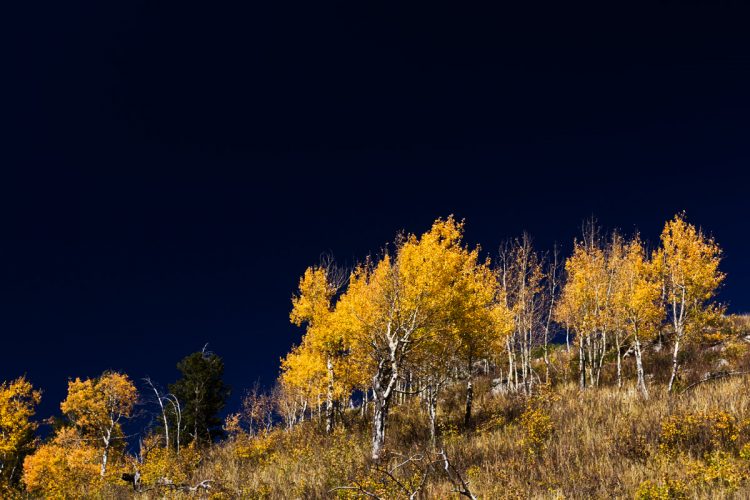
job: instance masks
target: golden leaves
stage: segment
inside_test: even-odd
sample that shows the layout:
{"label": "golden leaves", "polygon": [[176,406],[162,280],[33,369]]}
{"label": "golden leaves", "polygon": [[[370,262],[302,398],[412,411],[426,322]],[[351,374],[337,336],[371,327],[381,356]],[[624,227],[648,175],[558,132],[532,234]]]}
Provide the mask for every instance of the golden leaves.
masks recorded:
{"label": "golden leaves", "polygon": [[[710,314],[713,309],[705,304],[714,297],[719,286],[726,276],[719,269],[722,251],[713,238],[704,235],[702,231],[686,221],[684,213],[680,213],[666,223],[661,235],[661,246],[654,254],[652,260],[663,281],[666,301],[670,306],[667,310],[678,328],[696,331],[696,327],[710,320],[716,314]],[[714,309],[715,313],[720,314],[722,310]]]}
{"label": "golden leaves", "polygon": [[73,429],[62,429],[50,443],[40,446],[34,454],[27,457],[24,462],[23,480],[29,492],[35,494],[39,494],[46,498],[71,498],[77,495],[85,494],[94,496],[103,485],[99,478],[99,461],[100,455],[97,449],[89,443],[80,440]]}
{"label": "golden leaves", "polygon": [[33,433],[39,425],[30,419],[35,413],[35,406],[41,402],[41,391],[35,390],[30,382],[24,377],[20,377],[12,381],[0,383],[0,460],[5,463],[27,449],[33,440]]}
{"label": "golden leaves", "polygon": [[62,411],[76,426],[81,432],[98,434],[101,430],[108,427],[122,417],[130,417],[137,398],[137,391],[134,385],[127,375],[114,372],[107,372],[97,379],[87,379],[83,381],[79,378],[69,381],[67,398],[60,405]]}

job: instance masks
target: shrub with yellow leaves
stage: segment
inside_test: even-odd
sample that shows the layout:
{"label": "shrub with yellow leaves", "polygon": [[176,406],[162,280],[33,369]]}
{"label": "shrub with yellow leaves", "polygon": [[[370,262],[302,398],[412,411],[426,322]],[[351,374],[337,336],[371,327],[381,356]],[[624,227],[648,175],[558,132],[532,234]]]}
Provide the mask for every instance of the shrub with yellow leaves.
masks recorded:
{"label": "shrub with yellow leaves", "polygon": [[686,489],[684,483],[680,481],[668,480],[663,483],[659,483],[649,480],[645,480],[638,488],[635,494],[636,500],[670,500],[687,498]]}
{"label": "shrub with yellow leaves", "polygon": [[246,434],[238,436],[235,446],[235,452],[237,457],[251,463],[264,463],[271,459],[275,440],[276,438],[276,433],[269,433],[255,436],[250,436]]}
{"label": "shrub with yellow leaves", "polygon": [[690,412],[669,416],[662,422],[660,438],[660,450],[669,456],[682,452],[692,452],[699,455],[717,450],[729,451],[734,449],[740,434],[738,422],[734,416],[724,411],[718,411],[706,412]]}
{"label": "shrub with yellow leaves", "polygon": [[547,410],[547,406],[552,402],[559,398],[553,395],[548,388],[542,387],[538,393],[531,397],[528,401],[525,409],[520,418],[520,424],[523,431],[522,445],[530,458],[537,458],[547,447],[548,443],[554,432],[554,426],[551,418]]}
{"label": "shrub with yellow leaves", "polygon": [[735,460],[732,454],[722,451],[715,451],[706,457],[706,462],[695,470],[697,480],[709,486],[723,486],[731,491],[736,489],[749,478],[747,464]]}
{"label": "shrub with yellow leaves", "polygon": [[554,428],[550,416],[545,412],[543,408],[530,406],[521,416],[521,424],[524,434],[522,444],[531,458],[537,457],[542,452],[546,449],[549,440],[553,434]]}
{"label": "shrub with yellow leaves", "polygon": [[158,485],[181,484],[187,482],[193,472],[201,460],[201,454],[193,443],[180,449],[179,454],[175,449],[156,446],[151,446],[147,439],[141,457],[141,462],[137,466],[141,476],[140,480],[142,485],[147,486]]}
{"label": "shrub with yellow leaves", "polygon": [[23,481],[29,493],[42,496],[51,499],[58,499],[79,497],[91,497],[100,494],[105,482],[100,478],[99,451],[95,447],[80,439],[75,429],[69,428],[61,429],[52,441],[39,447],[35,453],[26,457],[24,464]]}

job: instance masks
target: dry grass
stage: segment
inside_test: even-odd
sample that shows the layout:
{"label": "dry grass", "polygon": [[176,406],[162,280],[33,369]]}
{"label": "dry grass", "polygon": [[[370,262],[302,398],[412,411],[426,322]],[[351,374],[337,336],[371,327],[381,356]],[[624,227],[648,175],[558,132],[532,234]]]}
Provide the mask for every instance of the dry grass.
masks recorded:
{"label": "dry grass", "polygon": [[[643,402],[632,386],[621,390],[611,387],[582,391],[566,383],[530,399],[517,395],[490,396],[488,392],[481,400],[475,430],[460,429],[458,414],[442,414],[441,446],[478,498],[636,498],[750,498],[747,479],[750,475],[750,400],[747,396],[747,380],[739,377],[700,385],[683,395],[669,397],[661,387],[652,387],[652,399]],[[352,490],[332,490],[338,486],[359,485],[386,498],[399,497],[401,492],[385,475],[374,468],[367,459],[369,442],[366,424],[353,417],[347,428],[327,437],[314,421],[287,432],[280,430],[262,438],[241,437],[210,449],[190,480],[215,479],[217,487],[212,492],[213,498],[312,498],[359,497]],[[432,454],[425,444],[427,432],[420,408],[414,403],[395,409],[390,431],[388,446],[402,458],[417,455],[425,458],[421,463],[397,470],[394,475],[402,481],[417,482]],[[455,483],[438,467],[431,468],[421,498],[456,498]],[[154,491],[140,495],[144,498],[162,497]],[[677,431],[664,423],[678,422]],[[718,440],[716,432],[723,432],[724,441]]]}
{"label": "dry grass", "polygon": [[[544,406],[554,426],[554,432],[545,449],[533,455],[523,446],[526,430],[515,421],[489,432],[478,432],[464,438],[448,441],[448,452],[470,471],[475,489],[487,498],[632,498],[644,482],[649,480],[659,485],[678,480],[684,486],[684,493],[690,497],[725,498],[733,493],[743,496],[739,489],[720,483],[692,479],[689,460],[704,460],[687,449],[671,457],[660,449],[662,425],[668,415],[725,411],[741,422],[749,417],[745,380],[730,380],[700,387],[683,396],[671,398],[655,389],[650,400],[643,403],[633,389],[604,388],[580,393],[576,387],[565,386],[556,391],[554,399]],[[437,498],[447,494],[446,485],[431,487],[431,495]],[[741,444],[748,440],[747,429],[743,428],[736,447],[728,452],[738,452]],[[747,472],[745,460],[736,456],[738,467]]]}
{"label": "dry grass", "polygon": [[[205,493],[213,498],[365,498],[361,491],[336,487],[361,488],[382,498],[401,498],[425,479],[419,498],[457,498],[458,475],[478,498],[659,498],[750,498],[750,399],[748,395],[748,376],[732,376],[699,384],[683,393],[667,395],[664,382],[668,376],[669,348],[650,345],[646,360],[651,398],[643,401],[634,388],[633,359],[624,360],[625,387],[617,390],[611,366],[603,375],[604,387],[582,390],[568,380],[575,380],[576,363],[560,348],[553,354],[552,387],[541,389],[531,398],[518,394],[492,394],[490,377],[475,380],[475,418],[471,429],[462,428],[464,384],[457,384],[444,390],[439,412],[439,447],[430,449],[426,414],[416,398],[392,409],[387,443],[390,459],[378,466],[369,460],[369,424],[355,411],[347,412],[344,423],[333,435],[325,435],[320,422],[308,421],[289,432],[279,429],[258,438],[241,435],[207,449],[198,467],[188,472],[190,485],[205,479],[214,479],[214,488]],[[709,339],[686,349],[680,386],[684,388],[711,373],[745,371],[750,367],[750,349],[743,337],[750,332],[748,317],[733,317],[730,335],[717,342]],[[142,498],[181,497],[189,494],[157,488],[138,495]],[[444,450],[458,474],[446,473],[435,452]],[[414,459],[391,473],[401,486],[384,473],[410,457]],[[133,495],[123,490],[116,492],[121,496]]]}

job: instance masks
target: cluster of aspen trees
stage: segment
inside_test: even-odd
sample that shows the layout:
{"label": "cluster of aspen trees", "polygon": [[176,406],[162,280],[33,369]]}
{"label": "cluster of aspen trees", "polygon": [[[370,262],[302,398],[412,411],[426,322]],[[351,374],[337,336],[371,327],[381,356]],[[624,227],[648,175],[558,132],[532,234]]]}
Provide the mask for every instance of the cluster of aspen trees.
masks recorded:
{"label": "cluster of aspen trees", "polygon": [[307,269],[292,300],[291,322],[306,329],[301,342],[281,362],[279,409],[289,427],[315,414],[325,419],[327,431],[333,429],[339,412],[356,397],[364,415],[372,419],[372,457],[381,456],[390,409],[407,398],[418,397],[424,402],[433,440],[441,391],[449,384],[460,382],[465,385],[465,422],[471,422],[474,375],[492,370],[501,389],[530,393],[535,385],[550,382],[550,354],[553,340],[565,337],[565,348],[577,360],[580,389],[599,385],[605,360],[617,359],[617,385],[623,386],[622,354],[633,353],[637,367],[636,387],[645,399],[649,395],[643,366],[644,346],[658,337],[670,343],[673,352],[669,391],[678,377],[680,348],[723,312],[713,299],[724,277],[718,268],[722,252],[715,241],[678,214],[665,224],[658,247],[650,251],[638,235],[626,238],[618,233],[600,235],[593,223],[587,226],[581,239],[575,239],[571,255],[562,262],[557,251],[542,254],[534,249],[528,235],[506,243],[492,261],[464,243],[464,223],[451,218],[437,220],[423,235],[402,234],[377,257],[371,257],[347,272],[328,259]]}
{"label": "cluster of aspen trees", "polygon": [[[134,382],[126,374],[107,372],[94,379],[69,380],[67,397],[60,405],[62,416],[49,439],[41,443],[35,434],[39,424],[32,419],[42,394],[24,377],[0,384],[0,497],[14,495],[22,475],[27,492],[48,497],[68,497],[70,491],[90,491],[127,478],[135,489],[157,487],[188,491],[209,488],[209,480],[194,485],[168,478],[199,459],[199,449],[225,434],[237,434],[242,417],[251,434],[271,430],[281,417],[288,428],[317,415],[329,433],[344,417],[357,411],[372,424],[372,458],[381,459],[390,412],[394,406],[420,401],[434,443],[440,406],[448,389],[464,398],[464,425],[471,425],[475,376],[491,376],[494,390],[529,395],[539,386],[573,379],[584,390],[606,383],[635,386],[642,399],[650,397],[643,359],[657,352],[647,346],[667,346],[672,350],[668,392],[678,385],[682,347],[703,335],[725,315],[715,296],[725,276],[719,269],[721,251],[715,241],[679,214],[665,224],[658,245],[649,250],[639,235],[600,234],[592,222],[564,260],[557,252],[539,253],[527,235],[506,243],[492,260],[464,242],[464,224],[451,217],[437,220],[423,235],[403,234],[379,254],[346,271],[328,259],[306,270],[292,299],[291,322],[305,328],[301,341],[282,359],[280,380],[272,393],[265,393],[257,385],[245,398],[241,413],[228,416],[223,426],[218,416],[230,392],[223,382],[223,361],[205,350],[187,356],[178,365],[183,377],[163,392],[146,378],[146,390],[158,407],[157,419],[147,428],[136,455],[127,454],[122,422],[133,417],[141,398]],[[624,356],[635,359],[635,380],[625,380]]]}

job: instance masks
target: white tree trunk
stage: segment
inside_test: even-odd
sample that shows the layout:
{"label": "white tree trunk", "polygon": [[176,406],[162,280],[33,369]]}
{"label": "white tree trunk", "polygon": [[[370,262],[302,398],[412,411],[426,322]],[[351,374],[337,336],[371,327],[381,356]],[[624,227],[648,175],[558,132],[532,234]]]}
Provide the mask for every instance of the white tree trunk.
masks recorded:
{"label": "white tree trunk", "polygon": [[622,360],[621,349],[621,343],[619,334],[616,334],[616,340],[617,362],[617,383],[618,389],[622,389],[622,363],[621,358]]}
{"label": "white tree trunk", "polygon": [[107,467],[108,459],[108,454],[111,441],[111,437],[114,424],[111,425],[113,426],[106,430],[103,436],[104,449],[102,453],[102,458],[100,470],[100,476],[103,477],[105,476]]}
{"label": "white tree trunk", "polygon": [[388,400],[376,396],[374,400],[373,430],[372,441],[372,459],[378,461],[380,458],[385,439],[386,422],[390,403],[390,397]]}
{"label": "white tree trunk", "polygon": [[585,357],[585,350],[583,342],[583,338],[581,338],[578,343],[579,345],[579,381],[580,389],[582,390],[586,388],[586,380]]}
{"label": "white tree trunk", "polygon": [[635,354],[636,358],[637,378],[637,387],[644,399],[648,399],[649,395],[648,390],[645,383],[645,379],[642,361],[642,355],[640,341],[636,332],[635,339]]}
{"label": "white tree trunk", "polygon": [[678,331],[675,341],[672,360],[672,370],[668,387],[668,392],[672,392],[673,386],[676,379],[678,368],[678,357],[680,342],[682,335]]}
{"label": "white tree trunk", "polygon": [[331,357],[327,356],[327,369],[328,379],[326,401],[326,433],[331,433],[334,426],[334,403],[333,399],[334,385],[334,376],[333,363]]}
{"label": "white tree trunk", "polygon": [[429,383],[426,388],[427,404],[428,413],[430,428],[430,444],[434,447],[436,443],[436,420],[437,397],[438,389],[431,383]]}
{"label": "white tree trunk", "polygon": [[383,360],[380,362],[377,370],[373,378],[373,396],[374,408],[373,423],[372,446],[372,460],[379,460],[385,440],[386,424],[394,389],[398,380],[397,346],[397,342],[392,342],[390,347],[390,362]]}

